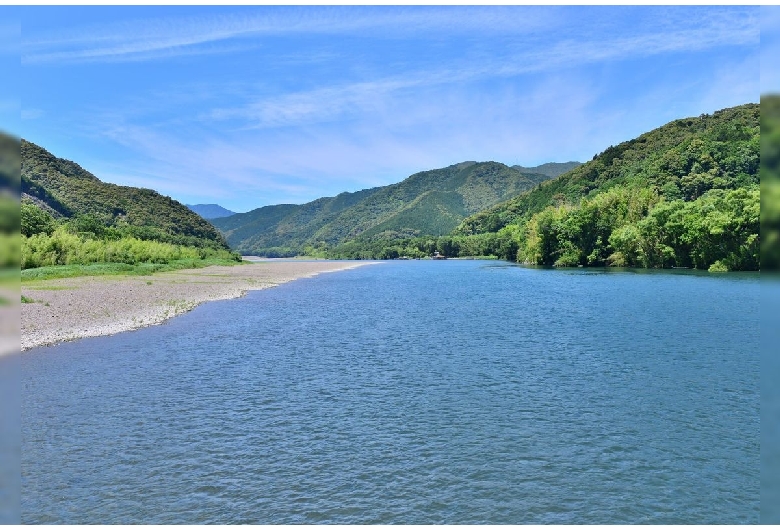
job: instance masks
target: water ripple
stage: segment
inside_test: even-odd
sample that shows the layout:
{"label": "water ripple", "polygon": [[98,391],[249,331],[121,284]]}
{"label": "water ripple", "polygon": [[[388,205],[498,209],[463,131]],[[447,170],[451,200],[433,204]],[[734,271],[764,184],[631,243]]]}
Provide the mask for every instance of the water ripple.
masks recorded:
{"label": "water ripple", "polygon": [[717,279],[696,274],[644,274],[542,270],[476,262],[404,262],[364,268],[298,281],[236,300],[208,304],[163,326],[31,351],[22,357],[22,522],[35,524],[336,523],[348,524],[527,523],[756,523],[759,515],[759,385],[757,344],[758,282],[753,276],[725,275]]}

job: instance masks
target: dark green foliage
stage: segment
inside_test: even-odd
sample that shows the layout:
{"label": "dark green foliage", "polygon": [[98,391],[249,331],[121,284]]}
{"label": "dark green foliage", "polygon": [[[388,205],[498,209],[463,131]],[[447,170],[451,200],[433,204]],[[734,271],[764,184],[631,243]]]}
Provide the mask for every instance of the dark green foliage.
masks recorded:
{"label": "dark green foliage", "polygon": [[643,198],[641,190],[620,187],[583,201],[576,207],[547,208],[535,215],[524,225],[517,259],[528,263],[559,266],[616,266],[660,268],[673,267],[709,268],[716,263],[727,270],[757,270],[759,265],[758,228],[760,208],[758,186],[732,190],[713,189],[694,201],[659,201],[646,190]]}
{"label": "dark green foliage", "polygon": [[759,241],[759,105],[749,104],[717,112],[713,115],[676,121],[630,141],[609,148],[589,162],[518,197],[465,220],[455,233],[473,237],[493,232],[514,241],[517,249],[515,256],[507,255],[511,245],[493,249],[492,254],[526,263],[553,266],[689,267],[714,270],[756,270],[760,268]]}
{"label": "dark green foliage", "polygon": [[384,259],[431,256],[436,251],[448,257],[487,256],[538,265],[565,266],[690,267],[715,271],[760,269],[759,202],[765,198],[764,188],[759,195],[759,145],[765,134],[759,132],[759,105],[749,104],[690,119],[678,120],[633,140],[609,147],[595,159],[510,200],[465,219],[453,233],[437,237],[387,229],[370,237],[363,237],[329,248],[313,249],[326,257],[361,259]]}
{"label": "dark green foliage", "polygon": [[527,221],[533,215],[548,207],[564,204],[577,204],[580,199],[618,185],[650,189],[667,198],[693,200],[712,188],[733,189],[758,183],[759,149],[759,105],[750,104],[719,111],[713,114],[675,121],[632,140],[610,147],[590,161],[554,179],[541,184],[531,191],[465,219],[456,232],[465,235],[496,231],[509,224]]}
{"label": "dark green foliage", "polygon": [[608,240],[615,229],[628,223],[640,221],[660,199],[654,191],[646,189],[632,189],[619,186],[584,199],[575,207],[564,205],[557,207],[549,207],[536,214],[523,225],[519,225],[517,233],[519,238],[516,260],[541,265],[572,266],[605,265],[613,253]]}
{"label": "dark green foliage", "polygon": [[101,238],[110,227],[144,240],[153,240],[172,244],[227,250],[227,244],[221,235],[213,226],[182,204],[153,190],[115,185],[102,182],[73,162],[55,157],[35,144],[21,140],[21,187],[24,195],[45,205],[62,217],[74,219],[73,227],[77,231],[85,231]]}
{"label": "dark green foliage", "polygon": [[761,98],[761,220],[761,250],[762,264],[765,270],[777,271],[780,267],[780,95],[766,95]]}
{"label": "dark green foliage", "polygon": [[780,178],[780,95],[766,95],[761,97],[761,170],[762,174],[771,175]]}
{"label": "dark green foliage", "polygon": [[446,235],[442,236],[411,236],[395,232],[385,232],[369,240],[361,239],[349,241],[333,247],[307,247],[304,254],[308,255],[336,259],[416,259],[430,257],[436,252],[446,257],[469,257],[514,259],[517,252],[516,241],[506,234],[482,234],[475,236]]}
{"label": "dark green foliage", "polygon": [[[240,255],[231,252],[216,229],[183,205],[151,190],[113,185],[102,182],[73,162],[56,158],[41,148],[23,140],[21,145],[22,163],[21,181],[23,198],[21,208],[17,207],[17,226],[21,226],[21,241],[16,243],[16,262],[23,270],[68,266],[73,274],[89,274],[85,266],[114,264],[99,270],[117,270],[117,264],[127,267],[153,266],[181,268],[189,264],[195,266],[216,260],[221,263],[240,261]],[[47,277],[58,273],[50,271],[42,275]]]}
{"label": "dark green foliage", "polygon": [[324,198],[302,205],[282,205],[265,207],[246,213],[212,221],[222,231],[233,248],[245,254],[257,254],[267,256],[309,254],[335,256],[356,256],[391,255],[398,250],[403,250],[403,242],[414,237],[437,236],[449,233],[467,216],[530,188],[549,177],[542,174],[522,172],[495,162],[466,162],[445,168],[417,173],[397,184]]}
{"label": "dark green foliage", "polygon": [[42,209],[31,202],[27,201],[22,201],[20,210],[21,216],[21,234],[28,237],[37,234],[42,234],[50,235],[56,227],[56,221],[50,213]]}

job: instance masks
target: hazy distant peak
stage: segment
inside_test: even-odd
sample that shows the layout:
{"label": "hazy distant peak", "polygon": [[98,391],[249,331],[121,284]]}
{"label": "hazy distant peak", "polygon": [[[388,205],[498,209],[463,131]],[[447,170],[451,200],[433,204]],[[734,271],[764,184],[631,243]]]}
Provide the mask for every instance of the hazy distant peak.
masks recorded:
{"label": "hazy distant peak", "polygon": [[231,211],[217,204],[205,204],[189,205],[188,203],[187,207],[205,219],[213,219],[231,216],[235,214],[236,212]]}
{"label": "hazy distant peak", "polygon": [[518,165],[511,166],[514,168],[523,173],[528,173],[543,174],[553,178],[569,171],[581,165],[581,162],[572,161],[568,162],[560,163],[555,162],[551,162],[532,167],[526,167]]}

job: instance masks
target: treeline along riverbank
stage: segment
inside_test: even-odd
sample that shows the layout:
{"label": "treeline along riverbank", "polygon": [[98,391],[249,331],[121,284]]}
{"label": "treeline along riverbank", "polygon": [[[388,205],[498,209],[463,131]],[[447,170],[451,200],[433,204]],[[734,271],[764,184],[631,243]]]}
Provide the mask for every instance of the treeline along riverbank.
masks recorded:
{"label": "treeline along riverbank", "polygon": [[555,178],[539,182],[528,191],[464,219],[455,230],[446,235],[413,234],[389,231],[356,237],[336,244],[321,243],[308,245],[302,251],[291,248],[266,249],[265,256],[286,256],[298,253],[337,259],[385,259],[426,257],[436,252],[448,257],[490,256],[528,264],[555,266],[609,266],[659,268],[684,267],[715,271],[760,269],[760,107],[756,104],[748,104],[705,115],[677,120],[606,150],[589,161]]}

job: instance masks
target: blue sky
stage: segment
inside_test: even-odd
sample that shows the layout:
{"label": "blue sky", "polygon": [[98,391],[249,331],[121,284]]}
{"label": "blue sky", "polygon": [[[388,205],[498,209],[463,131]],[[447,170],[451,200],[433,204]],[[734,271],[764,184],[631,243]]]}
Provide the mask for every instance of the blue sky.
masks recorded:
{"label": "blue sky", "polygon": [[780,93],[780,6],[761,6],[761,93]]}
{"label": "blue sky", "polygon": [[602,7],[524,6],[502,7],[184,7],[137,6],[133,7],[6,7],[7,28],[0,27],[0,39],[14,40],[14,14],[21,20],[21,103],[0,90],[0,113],[6,130],[39,144],[58,156],[74,160],[106,182],[153,188],[184,203],[218,203],[237,212],[270,204],[308,202],[319,197],[397,182],[413,173],[472,159],[530,166],[552,161],[589,160],[595,153],[673,120],[760,100],[760,7]]}

